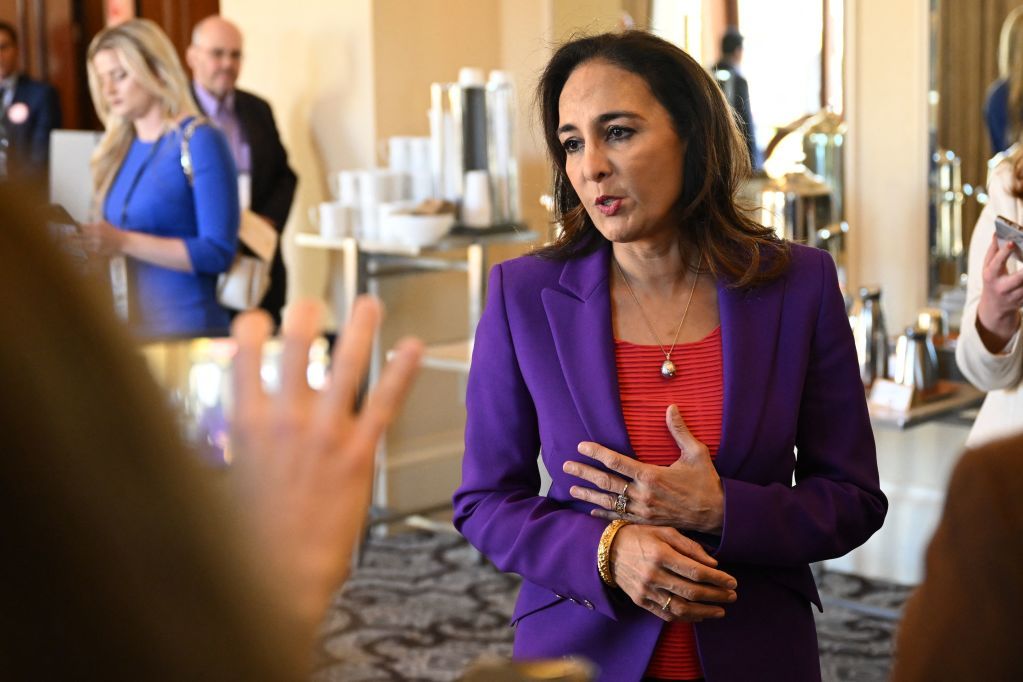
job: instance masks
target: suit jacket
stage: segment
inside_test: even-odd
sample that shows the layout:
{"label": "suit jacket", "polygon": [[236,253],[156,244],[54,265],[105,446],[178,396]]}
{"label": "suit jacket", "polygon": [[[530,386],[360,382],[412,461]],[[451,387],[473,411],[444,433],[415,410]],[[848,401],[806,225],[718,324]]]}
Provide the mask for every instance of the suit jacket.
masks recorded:
{"label": "suit jacket", "polygon": [[751,108],[748,82],[738,69],[728,62],[722,61],[713,67],[715,72],[720,71],[726,71],[729,77],[723,80],[719,78],[718,81],[725,93],[728,101],[737,116],[737,120],[748,150],[753,168],[757,170],[763,163],[755,141],[755,131]]}
{"label": "suit jacket", "polygon": [[997,79],[990,87],[986,96],[983,111],[991,145],[991,155],[1007,150],[1013,142],[1010,138],[1010,130],[1008,106],[1009,90],[1009,82],[1005,79]]}
{"label": "suit jacket", "polygon": [[952,475],[943,515],[927,551],[925,579],[906,605],[897,640],[893,678],[894,682],[953,680],[1023,680],[1023,651],[1020,646],[1019,621],[1023,608],[1023,581],[1021,571],[1023,556],[1023,434],[1009,439],[993,442],[963,456]]}
{"label": "suit jacket", "polygon": [[[288,164],[287,153],[281,142],[270,105],[263,99],[254,94],[241,90],[235,90],[235,109],[251,153],[251,211],[272,221],[280,236],[283,232],[290,211],[297,184],[297,176]],[[271,284],[260,306],[271,314],[279,326],[281,310],[285,302],[286,286],[286,272],[282,255],[283,248],[279,247],[275,255],[271,272]]]}
{"label": "suit jacket", "polygon": [[[7,109],[3,124],[8,134],[10,146],[8,154],[9,178],[14,181],[34,184],[44,188],[48,180],[49,136],[51,131],[61,126],[61,112],[57,93],[51,85],[20,74],[17,79],[11,106]],[[27,118],[21,122],[16,122],[10,118],[17,105],[27,108]]]}
{"label": "suit jacket", "polygon": [[[967,293],[956,351],[957,364],[968,380],[978,388],[988,393],[967,439],[967,445],[971,447],[1023,430],[1023,334],[1020,329],[1001,352],[993,353],[986,348],[976,328],[977,312],[984,285],[983,278],[984,259],[994,233],[995,216],[1002,215],[1023,224],[1023,202],[1012,194],[1013,171],[1012,163],[1006,160],[997,166],[992,173],[989,184],[989,200],[984,208],[971,237],[969,252]],[[1011,272],[1017,272],[1021,266],[1016,259],[1010,258],[1006,268]]]}
{"label": "suit jacket", "polygon": [[[817,680],[820,674],[811,602],[821,606],[808,563],[841,555],[865,541],[882,523],[888,504],[879,487],[874,444],[850,329],[833,262],[823,251],[792,245],[792,265],[784,278],[746,292],[718,285],[725,385],[722,436],[715,463],[725,492],[724,528],[720,538],[700,537],[738,582],[738,599],[723,620],[698,624],[695,632],[707,680]],[[570,497],[568,489],[583,482],[562,472],[565,460],[586,460],[575,452],[579,441],[591,440],[632,456],[618,392],[608,281],[610,247],[561,263],[528,256],[494,266],[486,308],[478,327],[467,391],[467,422],[463,480],[454,497],[456,526],[501,569],[525,578],[512,619],[517,628],[514,654],[522,659],[580,654],[599,664],[603,680],[640,680],[663,623],[602,583],[596,567],[597,544],[607,522],[589,515],[592,506]],[[539,451],[553,482],[546,496],[541,495],[536,459]]]}

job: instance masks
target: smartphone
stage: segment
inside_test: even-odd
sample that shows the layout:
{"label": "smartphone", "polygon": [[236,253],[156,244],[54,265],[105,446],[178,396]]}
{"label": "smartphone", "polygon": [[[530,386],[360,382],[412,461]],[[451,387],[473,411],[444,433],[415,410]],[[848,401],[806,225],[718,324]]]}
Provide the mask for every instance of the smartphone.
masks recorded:
{"label": "smartphone", "polygon": [[80,226],[62,205],[56,204],[50,204],[43,210],[49,236],[68,257],[76,264],[80,265],[88,262],[88,256],[85,251],[70,238],[80,234]]}
{"label": "smartphone", "polygon": [[1016,244],[1018,252],[1016,255],[1023,254],[1023,226],[1003,216],[1000,215],[995,218],[995,230],[998,241],[1000,247],[1004,247],[1005,243],[1010,241]]}

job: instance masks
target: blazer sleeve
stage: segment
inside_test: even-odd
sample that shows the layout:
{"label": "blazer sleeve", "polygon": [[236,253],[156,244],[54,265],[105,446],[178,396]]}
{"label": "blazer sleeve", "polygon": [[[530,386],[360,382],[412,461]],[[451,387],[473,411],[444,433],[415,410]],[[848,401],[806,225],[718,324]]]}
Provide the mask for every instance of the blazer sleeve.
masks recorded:
{"label": "blazer sleeve", "polygon": [[466,399],[467,421],[461,485],[454,494],[454,522],[459,531],[503,572],[515,572],[527,580],[580,603],[588,603],[609,617],[616,618],[610,592],[602,583],[596,564],[597,546],[607,522],[540,495],[541,481],[538,468],[540,445],[536,408],[519,367],[512,329],[508,319],[502,265],[495,266],[491,272],[487,304],[477,329]]}
{"label": "blazer sleeve", "polygon": [[1011,166],[1005,162],[994,171],[989,190],[989,202],[984,208],[972,234],[969,251],[967,293],[956,351],[957,365],[969,381],[984,392],[1014,387],[1023,379],[1023,347],[1018,329],[1005,348],[993,354],[983,343],[977,329],[977,311],[983,288],[982,274],[984,259],[994,233],[994,220],[997,215],[1002,215],[1018,221],[1023,219],[1017,209],[1018,201],[1010,194]]}
{"label": "blazer sleeve", "polygon": [[237,248],[240,215],[236,169],[228,144],[221,131],[210,125],[200,125],[195,129],[190,146],[194,172],[193,189],[196,215],[197,235],[183,239],[195,272],[203,274],[216,274],[227,271],[233,261]]}
{"label": "blazer sleeve", "polygon": [[[858,370],[853,339],[833,260],[821,251],[818,286],[820,297],[815,326],[807,332],[811,334],[807,371],[800,400],[796,436],[795,485],[776,483],[765,485],[735,478],[724,478],[725,513],[722,535],[714,556],[720,561],[776,565],[800,565],[840,556],[866,541],[881,526],[887,510],[887,500],[879,486],[875,446],[863,389]],[[813,281],[799,281],[796,286],[814,286]],[[813,276],[813,270],[808,268],[807,280]]]}
{"label": "blazer sleeve", "polygon": [[254,193],[252,199],[252,211],[269,219],[278,231],[282,231],[289,215],[297,185],[297,177],[288,162],[287,152],[282,144],[272,111],[268,103],[262,100],[254,98],[250,102],[253,120],[248,136],[250,147],[261,147],[259,156],[265,160],[265,168],[253,168],[253,174],[259,174],[259,194]]}

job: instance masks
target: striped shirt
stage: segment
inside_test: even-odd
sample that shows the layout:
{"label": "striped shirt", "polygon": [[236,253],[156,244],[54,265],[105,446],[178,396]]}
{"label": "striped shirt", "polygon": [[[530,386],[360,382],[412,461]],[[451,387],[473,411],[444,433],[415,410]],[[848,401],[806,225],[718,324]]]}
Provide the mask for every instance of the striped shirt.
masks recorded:
{"label": "striped shirt", "polygon": [[[673,403],[677,405],[687,426],[695,438],[707,446],[712,458],[716,456],[721,437],[723,400],[723,375],[720,326],[697,342],[677,345],[671,357],[677,369],[674,377],[666,379],[659,374],[664,355],[659,346],[634,344],[619,340],[615,341],[616,361],[623,414],[630,442],[640,462],[665,466],[678,460],[680,452],[666,425],[666,408]],[[691,680],[703,677],[692,624],[675,620],[663,628],[645,675],[666,680]]]}

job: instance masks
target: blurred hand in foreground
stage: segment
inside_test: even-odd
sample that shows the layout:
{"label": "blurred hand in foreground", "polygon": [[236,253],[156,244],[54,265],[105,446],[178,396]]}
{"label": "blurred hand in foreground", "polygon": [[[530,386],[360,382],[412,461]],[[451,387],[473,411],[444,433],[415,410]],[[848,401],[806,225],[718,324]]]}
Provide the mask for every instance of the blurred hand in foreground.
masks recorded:
{"label": "blurred hand in foreground", "polygon": [[373,339],[383,314],[378,300],[361,296],[355,303],[350,320],[335,344],[328,385],[322,392],[311,389],[306,378],[310,345],[321,332],[323,306],[311,300],[300,301],[290,306],[284,319],[279,394],[267,395],[260,377],[262,348],[272,329],[271,318],[262,311],[247,312],[236,317],[232,331],[237,347],[233,373],[233,406],[231,444],[235,464],[232,474],[245,520],[252,526],[256,555],[282,601],[286,614],[307,627],[310,638],[325,613],[331,594],[347,576],[354,550],[361,538],[371,495],[375,452],[380,436],[395,417],[415,375],[422,352],[422,344],[413,338],[400,341],[376,384],[359,404],[357,396],[370,360]]}

